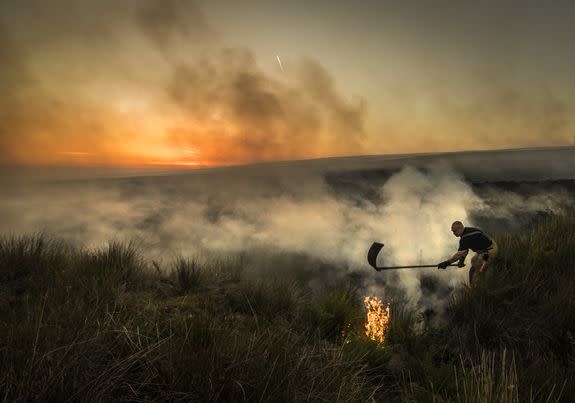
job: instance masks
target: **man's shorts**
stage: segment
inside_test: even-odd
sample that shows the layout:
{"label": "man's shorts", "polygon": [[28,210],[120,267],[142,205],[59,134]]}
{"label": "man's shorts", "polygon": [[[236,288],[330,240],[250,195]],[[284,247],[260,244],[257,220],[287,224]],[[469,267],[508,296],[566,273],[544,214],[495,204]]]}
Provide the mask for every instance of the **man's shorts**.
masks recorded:
{"label": "man's shorts", "polygon": [[471,260],[471,267],[469,273],[469,281],[470,285],[473,284],[474,276],[475,278],[475,273],[479,272],[481,266],[484,261],[488,262],[497,256],[498,251],[498,247],[495,241],[492,241],[492,245],[487,249],[476,252],[476,253]]}

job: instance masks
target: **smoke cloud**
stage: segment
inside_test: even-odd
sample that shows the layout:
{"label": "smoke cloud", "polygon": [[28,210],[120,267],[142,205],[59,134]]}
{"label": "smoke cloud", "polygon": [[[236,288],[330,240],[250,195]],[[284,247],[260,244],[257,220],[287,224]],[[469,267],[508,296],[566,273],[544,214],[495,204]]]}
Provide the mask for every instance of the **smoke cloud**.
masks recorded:
{"label": "smoke cloud", "polygon": [[214,28],[210,25],[201,9],[195,3],[190,1],[174,0],[147,0],[143,5],[136,13],[136,21],[144,33],[162,52],[165,58],[172,59],[172,54],[176,49],[191,41],[195,44],[208,41],[211,45],[217,36]]}
{"label": "smoke cloud", "polygon": [[[333,80],[325,69],[318,63],[310,59],[302,61],[298,66],[300,73],[288,84],[273,79],[259,70],[251,53],[244,49],[225,49],[217,54],[194,65],[187,64],[176,66],[168,91],[172,99],[185,115],[188,124],[171,130],[167,139],[177,148],[189,148],[198,150],[202,159],[219,164],[259,160],[309,158],[321,155],[323,150],[332,150],[335,154],[360,153],[365,132],[363,125],[364,107],[347,103],[337,94]],[[220,140],[214,144],[214,137]]]}
{"label": "smoke cloud", "polygon": [[[364,152],[366,106],[364,100],[349,100],[339,93],[334,77],[316,60],[309,58],[286,60],[290,72],[279,76],[265,71],[260,67],[252,50],[224,42],[194,2],[171,0],[128,1],[117,7],[107,1],[88,7],[90,14],[73,2],[60,0],[44,15],[41,23],[28,26],[34,19],[34,15],[14,6],[4,6],[6,19],[0,28],[3,62],[0,72],[0,82],[6,90],[2,96],[0,153],[5,162],[36,163],[108,164],[141,166],[152,164],[227,165],[247,162],[309,158],[325,155],[359,154]],[[47,6],[27,0],[40,10]],[[57,7],[66,8],[66,13],[54,12]],[[79,35],[66,36],[70,31]]]}

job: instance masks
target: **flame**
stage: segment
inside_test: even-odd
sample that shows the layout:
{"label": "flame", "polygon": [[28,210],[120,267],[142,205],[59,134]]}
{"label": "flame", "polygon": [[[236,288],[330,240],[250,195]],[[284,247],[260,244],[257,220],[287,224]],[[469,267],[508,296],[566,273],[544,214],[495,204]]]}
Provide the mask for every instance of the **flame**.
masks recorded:
{"label": "flame", "polygon": [[380,298],[367,296],[364,300],[364,304],[367,312],[367,319],[365,327],[366,335],[371,339],[379,343],[384,343],[385,335],[390,319],[390,304],[385,305]]}

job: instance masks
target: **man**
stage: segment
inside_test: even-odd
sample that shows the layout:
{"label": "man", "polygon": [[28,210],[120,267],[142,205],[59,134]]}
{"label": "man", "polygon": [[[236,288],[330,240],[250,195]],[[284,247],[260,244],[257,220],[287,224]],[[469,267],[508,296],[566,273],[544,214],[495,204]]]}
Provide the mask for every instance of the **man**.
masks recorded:
{"label": "man", "polygon": [[471,262],[471,267],[469,273],[469,285],[474,285],[476,270],[482,273],[486,270],[489,263],[496,255],[498,250],[497,245],[492,239],[479,229],[471,227],[464,227],[463,223],[459,221],[454,221],[451,227],[451,230],[455,236],[460,238],[458,251],[450,258],[438,264],[438,269],[444,269],[452,263],[459,261],[461,267],[463,266],[463,262],[468,253],[469,249],[476,253]]}

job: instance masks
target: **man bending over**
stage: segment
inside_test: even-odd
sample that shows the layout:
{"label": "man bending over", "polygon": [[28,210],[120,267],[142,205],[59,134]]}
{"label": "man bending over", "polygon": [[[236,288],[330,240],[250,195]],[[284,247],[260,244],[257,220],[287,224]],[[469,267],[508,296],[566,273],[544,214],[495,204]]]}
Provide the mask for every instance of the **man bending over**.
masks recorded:
{"label": "man bending over", "polygon": [[460,238],[458,251],[450,258],[438,264],[438,269],[445,269],[452,263],[459,261],[462,266],[470,248],[475,254],[471,261],[471,267],[469,273],[469,284],[473,287],[477,270],[482,273],[486,270],[489,263],[497,254],[497,244],[488,236],[484,232],[477,228],[469,227],[464,227],[463,223],[459,221],[454,221],[451,227],[451,230],[455,236]]}

